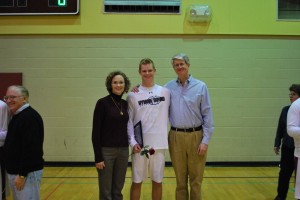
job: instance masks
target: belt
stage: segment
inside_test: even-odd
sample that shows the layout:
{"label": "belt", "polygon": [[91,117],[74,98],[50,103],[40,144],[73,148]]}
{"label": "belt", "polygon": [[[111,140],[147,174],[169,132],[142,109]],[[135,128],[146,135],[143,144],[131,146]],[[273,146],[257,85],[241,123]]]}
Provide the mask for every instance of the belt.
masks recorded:
{"label": "belt", "polygon": [[199,127],[189,128],[181,128],[171,127],[171,130],[174,130],[180,132],[191,132],[200,131],[202,128],[202,126],[197,126]]}

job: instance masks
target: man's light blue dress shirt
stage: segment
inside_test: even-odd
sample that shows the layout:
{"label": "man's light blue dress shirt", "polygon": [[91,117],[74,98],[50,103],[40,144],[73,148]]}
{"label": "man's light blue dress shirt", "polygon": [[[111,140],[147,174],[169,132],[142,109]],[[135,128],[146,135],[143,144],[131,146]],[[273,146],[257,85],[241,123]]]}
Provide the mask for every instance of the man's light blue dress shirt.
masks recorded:
{"label": "man's light blue dress shirt", "polygon": [[211,138],[214,129],[213,125],[212,106],[211,108],[210,98],[206,84],[203,82],[194,78],[190,75],[187,81],[182,85],[179,80],[173,80],[167,83],[165,87],[169,89],[171,93],[170,119],[171,126],[178,128],[190,128],[197,127],[202,125],[204,138],[203,138],[202,143],[208,144]]}

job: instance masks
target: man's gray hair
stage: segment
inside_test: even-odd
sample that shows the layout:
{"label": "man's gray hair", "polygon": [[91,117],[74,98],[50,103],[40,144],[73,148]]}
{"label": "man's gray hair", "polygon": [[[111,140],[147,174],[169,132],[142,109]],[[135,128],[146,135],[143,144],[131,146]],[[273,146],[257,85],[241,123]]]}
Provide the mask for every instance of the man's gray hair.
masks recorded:
{"label": "man's gray hair", "polygon": [[176,59],[185,61],[186,64],[190,64],[189,58],[186,54],[182,53],[178,53],[180,54],[177,54],[172,57],[171,64],[173,65],[174,60]]}
{"label": "man's gray hair", "polygon": [[9,86],[9,88],[15,88],[20,91],[20,92],[23,96],[27,97],[28,100],[29,96],[29,92],[28,89],[23,86],[19,85],[11,85],[13,86]]}

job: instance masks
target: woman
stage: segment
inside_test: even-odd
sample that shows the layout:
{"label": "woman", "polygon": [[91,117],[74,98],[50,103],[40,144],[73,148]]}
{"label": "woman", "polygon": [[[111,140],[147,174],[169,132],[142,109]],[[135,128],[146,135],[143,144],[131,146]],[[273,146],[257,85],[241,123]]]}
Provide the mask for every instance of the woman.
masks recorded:
{"label": "woman", "polygon": [[127,93],[130,86],[130,82],[126,75],[119,71],[114,71],[109,74],[106,79],[106,87],[109,95],[98,100],[95,107],[93,121],[92,139],[95,157],[95,164],[98,172],[99,188],[99,200],[109,199],[118,200],[124,198],[121,192],[124,185],[128,161],[128,146],[127,125],[129,117],[127,111],[128,105],[126,101],[122,99],[123,92]]}

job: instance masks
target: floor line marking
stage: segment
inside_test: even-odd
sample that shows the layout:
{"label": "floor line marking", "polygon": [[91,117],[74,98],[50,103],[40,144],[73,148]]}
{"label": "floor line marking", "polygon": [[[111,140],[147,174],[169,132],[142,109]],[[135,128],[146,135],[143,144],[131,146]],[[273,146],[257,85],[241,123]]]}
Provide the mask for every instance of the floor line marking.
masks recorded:
{"label": "floor line marking", "polygon": [[63,183],[64,185],[64,180],[62,180],[54,189],[54,190],[50,192],[48,196],[46,196],[45,200],[48,200],[50,196],[52,196],[58,189]]}

